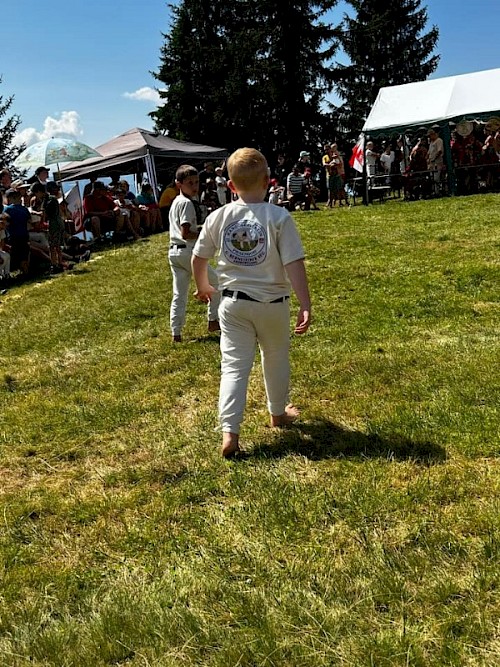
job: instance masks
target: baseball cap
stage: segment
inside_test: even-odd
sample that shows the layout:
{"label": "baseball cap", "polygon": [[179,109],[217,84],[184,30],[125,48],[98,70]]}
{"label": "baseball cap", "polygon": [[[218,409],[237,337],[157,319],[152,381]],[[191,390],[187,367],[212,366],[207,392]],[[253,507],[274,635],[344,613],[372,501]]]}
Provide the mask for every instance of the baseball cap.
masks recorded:
{"label": "baseball cap", "polygon": [[306,151],[301,151],[300,153],[300,157],[309,157],[310,155],[310,153]]}

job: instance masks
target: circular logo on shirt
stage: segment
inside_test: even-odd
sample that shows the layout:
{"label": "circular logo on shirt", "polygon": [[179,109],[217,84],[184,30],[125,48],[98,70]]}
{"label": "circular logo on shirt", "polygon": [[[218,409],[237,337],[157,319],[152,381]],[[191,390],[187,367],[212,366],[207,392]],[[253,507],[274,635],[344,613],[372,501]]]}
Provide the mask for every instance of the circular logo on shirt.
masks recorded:
{"label": "circular logo on shirt", "polygon": [[257,221],[244,219],[234,222],[224,230],[223,251],[226,260],[234,264],[246,266],[254,266],[263,262],[267,255],[267,238],[264,227]]}

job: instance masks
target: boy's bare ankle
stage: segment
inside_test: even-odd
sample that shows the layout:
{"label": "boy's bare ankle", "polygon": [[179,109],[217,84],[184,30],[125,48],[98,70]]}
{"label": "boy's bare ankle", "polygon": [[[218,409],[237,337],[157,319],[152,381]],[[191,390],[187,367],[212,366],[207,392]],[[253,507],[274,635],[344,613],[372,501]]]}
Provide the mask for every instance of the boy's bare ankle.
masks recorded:
{"label": "boy's bare ankle", "polygon": [[234,433],[230,432],[223,432],[222,448],[221,453],[224,458],[230,458],[235,455],[235,453],[240,451],[239,442],[239,434]]}
{"label": "boy's bare ankle", "polygon": [[288,404],[285,408],[285,412],[280,415],[271,415],[271,427],[281,427],[286,426],[294,422],[300,415],[300,411],[297,407],[292,404]]}

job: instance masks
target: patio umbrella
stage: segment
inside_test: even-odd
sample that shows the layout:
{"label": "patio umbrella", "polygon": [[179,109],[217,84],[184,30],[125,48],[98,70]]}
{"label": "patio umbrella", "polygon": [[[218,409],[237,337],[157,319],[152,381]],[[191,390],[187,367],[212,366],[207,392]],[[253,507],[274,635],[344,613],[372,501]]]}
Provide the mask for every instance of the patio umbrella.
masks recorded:
{"label": "patio umbrella", "polygon": [[70,139],[59,137],[55,137],[31,145],[22,152],[14,162],[15,166],[21,169],[28,169],[34,167],[57,164],[59,169],[59,163],[78,161],[93,157],[103,157],[97,151],[85,144],[74,139]]}

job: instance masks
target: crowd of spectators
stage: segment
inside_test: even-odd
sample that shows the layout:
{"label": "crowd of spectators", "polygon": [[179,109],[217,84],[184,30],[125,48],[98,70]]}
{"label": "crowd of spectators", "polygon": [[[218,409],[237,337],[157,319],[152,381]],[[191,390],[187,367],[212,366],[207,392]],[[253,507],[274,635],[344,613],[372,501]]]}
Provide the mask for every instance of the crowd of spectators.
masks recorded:
{"label": "crowd of spectators", "polygon": [[[378,145],[371,141],[367,141],[365,153],[367,175],[371,184],[384,185],[392,191],[403,191],[406,199],[417,199],[450,194],[450,181],[455,194],[464,195],[500,189],[500,131],[483,124],[463,121],[452,131],[449,147],[446,147],[439,128],[434,127],[413,138],[402,136],[395,140],[387,140]],[[450,149],[452,171],[448,172],[446,158],[446,148]]]}

